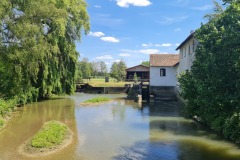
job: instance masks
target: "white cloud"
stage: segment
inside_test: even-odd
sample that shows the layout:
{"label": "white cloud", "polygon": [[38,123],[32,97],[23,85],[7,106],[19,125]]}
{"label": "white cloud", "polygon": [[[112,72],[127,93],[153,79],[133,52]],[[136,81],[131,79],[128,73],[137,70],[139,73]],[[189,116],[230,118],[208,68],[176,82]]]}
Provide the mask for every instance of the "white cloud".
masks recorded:
{"label": "white cloud", "polygon": [[101,60],[112,59],[114,58],[110,55],[104,55],[102,56],[97,57],[94,59]]}
{"label": "white cloud", "polygon": [[129,57],[131,55],[127,53],[122,53],[117,55],[124,57]]}
{"label": "white cloud", "polygon": [[104,33],[100,32],[91,32],[87,35],[95,37],[101,37],[105,35]]}
{"label": "white cloud", "polygon": [[138,52],[145,54],[155,54],[159,53],[159,50],[157,49],[147,49],[143,50],[139,50]]}
{"label": "white cloud", "polygon": [[181,28],[177,28],[173,30],[176,32],[178,32],[182,30]]}
{"label": "white cloud", "polygon": [[101,6],[100,5],[96,5],[93,7],[97,8],[101,8]]}
{"label": "white cloud", "polygon": [[147,6],[151,5],[151,2],[148,0],[116,0],[117,2],[117,4],[118,6],[127,8],[131,5],[141,7]]}
{"label": "white cloud", "polygon": [[179,17],[162,17],[164,18],[160,21],[157,21],[157,23],[159,23],[163,25],[170,25],[174,23],[177,23],[182,22],[188,18],[188,16],[183,16]]}
{"label": "white cloud", "polygon": [[121,61],[122,60],[117,59],[111,62],[117,62],[117,63]]}
{"label": "white cloud", "polygon": [[157,49],[148,49],[136,50],[122,49],[122,52],[130,53],[136,55],[137,56],[140,54],[138,53],[147,54],[168,54],[168,52],[163,52]]}
{"label": "white cloud", "polygon": [[159,47],[169,47],[173,45],[169,43],[165,43],[167,44],[157,44],[154,46]]}
{"label": "white cloud", "polygon": [[179,46],[181,44],[177,43],[176,42],[176,46]]}
{"label": "white cloud", "polygon": [[119,41],[119,39],[117,39],[114,37],[101,37],[100,39],[107,42],[118,43]]}
{"label": "white cloud", "polygon": [[198,7],[194,7],[191,9],[202,11],[204,11],[213,9],[213,5],[203,5],[205,6]]}
{"label": "white cloud", "polygon": [[154,45],[151,43],[147,44],[142,44],[143,47],[150,47]]}

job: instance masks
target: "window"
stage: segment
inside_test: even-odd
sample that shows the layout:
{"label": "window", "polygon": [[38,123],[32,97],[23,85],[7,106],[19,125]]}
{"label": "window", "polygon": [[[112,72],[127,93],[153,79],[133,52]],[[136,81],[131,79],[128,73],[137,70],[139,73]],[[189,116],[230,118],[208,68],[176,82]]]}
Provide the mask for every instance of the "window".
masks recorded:
{"label": "window", "polygon": [[189,43],[188,52],[189,56],[191,53],[191,47]]}
{"label": "window", "polygon": [[184,47],[184,57],[186,57],[186,47]]}
{"label": "window", "polygon": [[166,76],[166,69],[165,68],[161,68],[160,71],[160,77]]}

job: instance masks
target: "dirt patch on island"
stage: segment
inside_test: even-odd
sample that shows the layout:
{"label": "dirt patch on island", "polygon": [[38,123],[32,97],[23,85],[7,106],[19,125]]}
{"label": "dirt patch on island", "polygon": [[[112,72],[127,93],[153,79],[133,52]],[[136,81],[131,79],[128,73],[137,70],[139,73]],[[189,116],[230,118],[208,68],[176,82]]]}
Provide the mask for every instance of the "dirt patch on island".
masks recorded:
{"label": "dirt patch on island", "polygon": [[72,143],[73,137],[73,132],[68,128],[65,138],[61,144],[48,148],[39,148],[31,147],[30,143],[32,138],[31,138],[26,141],[20,146],[18,150],[20,154],[22,154],[29,157],[34,157],[45,156],[50,154],[55,153],[65,148]]}

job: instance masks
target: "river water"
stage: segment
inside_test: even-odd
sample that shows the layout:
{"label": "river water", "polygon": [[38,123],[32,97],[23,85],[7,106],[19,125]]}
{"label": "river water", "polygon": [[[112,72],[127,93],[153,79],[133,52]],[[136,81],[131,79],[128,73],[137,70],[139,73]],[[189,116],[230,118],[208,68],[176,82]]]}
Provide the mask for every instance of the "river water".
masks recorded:
{"label": "river water", "polygon": [[[127,95],[103,95],[108,97],[117,99],[109,103],[96,106],[89,106],[85,107],[80,105],[81,102],[100,95],[78,93],[73,96],[66,98],[61,98],[30,104],[20,108],[16,111],[6,127],[0,133],[0,160],[95,160],[240,160],[240,150],[237,146],[222,139],[212,132],[191,120],[185,119],[181,113],[181,108],[177,102],[163,102],[155,104],[142,104],[142,107],[132,101],[122,99]],[[57,120],[67,125],[73,132],[73,142],[68,146],[60,151],[46,156],[38,157],[29,157],[24,155],[19,152],[19,148],[24,142],[35,134],[42,126],[46,121]]]}

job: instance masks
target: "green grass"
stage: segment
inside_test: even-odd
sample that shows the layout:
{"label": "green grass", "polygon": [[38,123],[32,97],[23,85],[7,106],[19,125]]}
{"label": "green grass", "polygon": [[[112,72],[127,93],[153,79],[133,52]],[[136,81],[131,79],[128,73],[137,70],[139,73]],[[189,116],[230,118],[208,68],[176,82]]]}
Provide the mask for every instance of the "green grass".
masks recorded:
{"label": "green grass", "polygon": [[33,137],[30,143],[31,147],[38,148],[50,148],[56,145],[58,145],[62,143],[66,136],[67,132],[67,128],[65,125],[55,121],[50,121],[52,122],[45,123],[45,124],[41,130]]}
{"label": "green grass", "polygon": [[118,82],[114,79],[110,78],[109,81],[110,82],[105,82],[105,79],[104,78],[100,79],[102,78],[91,78],[91,80],[90,81],[86,79],[82,82],[87,83],[90,85],[94,87],[124,87],[126,83],[127,84],[131,84],[134,82]]}
{"label": "green grass", "polygon": [[105,97],[97,97],[90,99],[84,102],[85,103],[98,103],[110,101],[112,99]]}
{"label": "green grass", "polygon": [[2,128],[4,124],[4,120],[0,118],[0,128]]}

